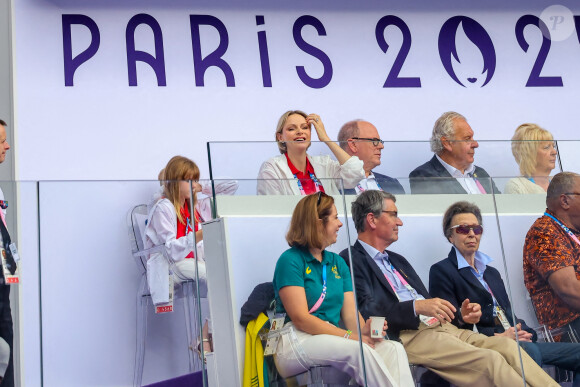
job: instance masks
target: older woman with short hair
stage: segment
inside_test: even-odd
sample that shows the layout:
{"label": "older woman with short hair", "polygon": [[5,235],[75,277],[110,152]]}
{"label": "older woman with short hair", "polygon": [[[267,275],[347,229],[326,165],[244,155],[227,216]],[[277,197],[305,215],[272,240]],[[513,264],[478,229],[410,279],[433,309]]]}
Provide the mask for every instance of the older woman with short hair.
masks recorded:
{"label": "older woman with short hair", "polygon": [[522,176],[509,180],[504,191],[509,194],[545,193],[549,184],[551,171],[555,168],[555,164],[557,156],[557,152],[552,134],[548,131],[535,124],[527,123],[519,126],[516,130],[512,139],[512,152],[520,170]]}
{"label": "older woman with short hair", "polygon": [[[338,232],[342,224],[338,217],[337,210],[332,197],[319,191],[300,200],[293,213],[289,230],[286,237],[288,243],[291,247],[281,255],[276,265],[273,283],[278,313],[287,313],[284,328],[292,327],[296,334],[282,334],[275,357],[277,368],[282,376],[287,377],[303,372],[315,365],[328,365],[347,373],[360,385],[364,385],[366,367],[366,379],[369,386],[414,386],[405,350],[399,342],[370,338],[370,318],[366,323],[356,311],[350,272],[342,257],[325,249],[336,241]],[[364,368],[361,357],[361,349],[357,333],[357,319],[361,327],[362,352],[364,356]],[[346,329],[339,328],[339,319],[343,322]],[[382,336],[386,334],[387,325],[385,321]]]}
{"label": "older woman with short hair", "polygon": [[[280,118],[276,129],[275,136],[281,155],[270,159],[263,163],[258,174],[257,193],[261,195],[306,195],[320,191],[330,194],[338,194],[340,186],[334,180],[343,178],[344,188],[354,188],[357,183],[365,178],[363,163],[358,157],[349,155],[337,144],[331,140],[327,134],[321,118],[316,114],[308,114],[299,110],[292,110],[284,113]],[[306,153],[311,144],[311,126],[313,126],[320,141],[324,141],[337,160],[333,160],[329,155],[321,155],[311,156]]]}
{"label": "older woman with short hair", "polygon": [[[526,325],[525,321],[512,318],[511,304],[499,271],[489,264],[494,260],[478,250],[483,233],[482,218],[481,212],[477,205],[463,201],[452,204],[443,215],[443,235],[453,245],[448,257],[431,266],[429,278],[429,291],[432,296],[446,299],[456,307],[466,298],[481,305],[482,315],[476,326],[478,332],[487,336],[505,336],[516,341],[516,334],[520,344],[527,354],[539,365],[553,365],[576,372],[574,386],[580,386],[580,343],[556,343],[536,342],[537,336],[534,330]],[[452,323],[465,329],[472,329],[474,325],[464,322],[459,315]],[[525,365],[530,359],[522,353],[522,359]],[[526,376],[530,375],[528,365],[525,369]]]}

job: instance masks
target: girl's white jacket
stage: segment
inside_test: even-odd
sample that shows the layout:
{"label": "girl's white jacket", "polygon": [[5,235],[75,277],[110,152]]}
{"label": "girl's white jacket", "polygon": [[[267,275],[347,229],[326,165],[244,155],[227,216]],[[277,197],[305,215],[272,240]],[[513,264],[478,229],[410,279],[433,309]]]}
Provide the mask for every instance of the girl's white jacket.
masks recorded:
{"label": "girl's white jacket", "polygon": [[[190,232],[186,236],[177,238],[177,216],[175,208],[169,199],[163,197],[163,186],[153,196],[148,206],[148,221],[145,229],[144,242],[146,249],[164,245],[164,251],[151,253],[147,262],[147,279],[152,300],[155,305],[169,301],[169,280],[170,260],[177,262],[183,260],[192,250],[199,261],[204,262],[203,240],[198,242],[194,252],[194,232]],[[204,221],[212,219],[210,198],[211,192],[211,184],[203,184],[202,193],[198,195],[196,208]],[[238,182],[229,180],[215,184],[216,194],[234,194],[238,187]]]}

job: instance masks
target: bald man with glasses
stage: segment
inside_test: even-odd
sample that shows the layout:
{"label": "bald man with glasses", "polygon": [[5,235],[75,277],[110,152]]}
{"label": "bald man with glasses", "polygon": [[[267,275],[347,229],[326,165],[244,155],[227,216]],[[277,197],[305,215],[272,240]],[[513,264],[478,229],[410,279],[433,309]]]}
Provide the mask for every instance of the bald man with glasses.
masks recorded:
{"label": "bald man with glasses", "polygon": [[395,194],[405,194],[404,189],[397,179],[372,171],[381,164],[381,154],[384,146],[377,129],[374,125],[366,121],[360,120],[352,120],[343,125],[338,134],[338,140],[341,147],[351,156],[356,156],[363,161],[363,167],[365,174],[365,179],[361,180],[353,189],[345,189],[344,194],[358,194],[368,189],[383,190]]}

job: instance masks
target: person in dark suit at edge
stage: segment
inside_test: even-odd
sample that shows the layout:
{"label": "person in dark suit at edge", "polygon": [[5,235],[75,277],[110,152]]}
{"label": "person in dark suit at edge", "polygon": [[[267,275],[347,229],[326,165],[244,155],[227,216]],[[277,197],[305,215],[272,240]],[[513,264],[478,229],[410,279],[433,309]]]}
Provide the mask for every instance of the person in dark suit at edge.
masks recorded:
{"label": "person in dark suit at edge", "polygon": [[[13,323],[10,305],[10,285],[6,283],[0,267],[0,381],[0,387],[14,387],[13,347]],[[0,119],[0,163],[5,162],[6,153],[10,148],[7,138],[6,129],[7,123]],[[7,204],[5,200],[3,191],[0,188],[0,210],[2,212],[0,221],[4,228],[3,233],[8,237],[4,240],[0,239],[1,245],[7,248],[6,244],[10,243],[5,221]]]}
{"label": "person in dark suit at edge", "polygon": [[409,174],[411,190],[413,194],[487,194],[500,192],[490,178],[488,173],[484,169],[474,165],[474,158],[475,150],[480,145],[474,138],[474,133],[464,116],[455,112],[446,112],[438,118],[434,125],[430,141],[431,149],[435,154],[429,161],[418,167]]}
{"label": "person in dark suit at edge", "polygon": [[356,156],[363,161],[363,167],[365,174],[365,179],[361,180],[353,189],[344,189],[345,195],[354,195],[368,189],[373,189],[384,190],[396,194],[405,194],[404,189],[397,179],[374,172],[372,170],[381,164],[381,153],[384,146],[377,129],[374,125],[366,121],[360,120],[352,120],[343,125],[338,134],[338,140],[341,147],[351,156]]}
{"label": "person in dark suit at edge", "polygon": [[[522,384],[522,374],[516,341],[501,336],[489,337],[469,330],[459,329],[452,324],[456,313],[463,322],[470,324],[478,324],[481,314],[480,305],[464,299],[458,311],[448,300],[431,297],[410,263],[403,256],[385,249],[398,239],[398,229],[403,224],[398,215],[395,195],[375,190],[369,190],[360,194],[352,204],[351,212],[359,240],[351,248],[354,281],[359,310],[363,317],[376,316],[385,316],[389,322],[387,333],[390,339],[400,339],[406,351],[410,363],[423,365],[457,386],[514,386]],[[559,386],[522,350],[522,359],[527,385],[534,387]],[[348,264],[348,249],[340,253]]]}

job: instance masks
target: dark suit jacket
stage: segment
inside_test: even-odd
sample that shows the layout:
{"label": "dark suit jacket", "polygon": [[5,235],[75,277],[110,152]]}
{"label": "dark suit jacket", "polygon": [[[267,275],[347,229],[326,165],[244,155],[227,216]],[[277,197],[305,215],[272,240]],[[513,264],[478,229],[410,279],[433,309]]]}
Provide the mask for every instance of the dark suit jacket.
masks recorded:
{"label": "dark suit jacket", "polygon": [[[405,194],[404,189],[397,179],[388,176],[373,172],[375,179],[381,188],[385,191],[394,194]],[[344,192],[345,195],[355,195],[356,193],[355,188],[351,189],[345,189]]]}
{"label": "dark suit jacket", "polygon": [[[434,155],[431,160],[418,167],[409,174],[411,190],[412,194],[467,194],[465,190],[459,183],[445,168]],[[501,193],[490,179],[488,173],[482,168],[475,166],[474,177],[477,178],[487,193],[492,193],[492,187],[494,192],[498,194]]]}
{"label": "dark suit jacket", "polygon": [[[482,311],[480,322],[476,325],[479,332],[488,336],[492,336],[496,333],[505,332],[501,324],[496,326],[493,315],[493,301],[491,295],[476,278],[469,267],[458,269],[455,249],[452,247],[448,257],[433,265],[430,270],[429,289],[432,295],[450,301],[458,310],[461,304],[467,297],[471,302],[480,303]],[[512,311],[510,302],[502,279],[497,269],[487,266],[484,272],[484,278],[496,299],[505,312],[509,322],[513,327]],[[517,322],[521,323],[523,329],[533,334],[533,342],[537,337],[535,331],[527,326],[523,320],[517,319]],[[466,329],[472,329],[473,325],[460,323],[458,319],[459,312],[452,323]]]}
{"label": "dark suit jacket", "polygon": [[[385,316],[388,323],[388,336],[392,339],[398,339],[400,330],[417,329],[420,323],[419,316],[415,317],[412,300],[400,302],[379,267],[358,241],[351,248],[353,268],[352,267],[359,310],[365,320],[372,316]],[[427,290],[410,264],[405,258],[398,254],[387,250],[390,261],[412,287],[426,299],[431,298]],[[344,249],[340,254],[349,265],[348,250]]]}

